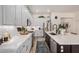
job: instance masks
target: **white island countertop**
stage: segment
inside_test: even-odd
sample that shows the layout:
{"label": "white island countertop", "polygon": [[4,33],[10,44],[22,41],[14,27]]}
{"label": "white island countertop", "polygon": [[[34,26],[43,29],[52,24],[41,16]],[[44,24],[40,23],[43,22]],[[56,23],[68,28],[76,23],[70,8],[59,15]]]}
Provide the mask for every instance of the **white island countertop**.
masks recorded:
{"label": "white island countertop", "polygon": [[79,35],[76,35],[68,33],[64,35],[58,34],[60,35],[53,35],[49,34],[53,32],[51,32],[46,32],[51,38],[52,39],[58,43],[58,44],[63,45],[79,45]]}
{"label": "white island countertop", "polygon": [[25,39],[26,41],[30,36],[31,38],[32,33],[27,34],[29,35],[23,35],[17,36],[19,35],[12,37],[12,39],[11,40],[4,43],[0,45],[0,52],[4,53],[3,52],[5,53],[8,52],[16,52],[16,51],[20,46],[24,41],[25,43]]}

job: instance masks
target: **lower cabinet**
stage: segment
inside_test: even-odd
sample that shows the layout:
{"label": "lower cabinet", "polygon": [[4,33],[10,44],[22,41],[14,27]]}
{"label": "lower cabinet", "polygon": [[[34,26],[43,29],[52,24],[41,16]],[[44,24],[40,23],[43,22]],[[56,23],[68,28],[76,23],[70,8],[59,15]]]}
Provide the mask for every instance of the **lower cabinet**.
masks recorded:
{"label": "lower cabinet", "polygon": [[21,53],[25,52],[25,48],[26,49],[24,44],[23,44],[17,49],[17,53]]}
{"label": "lower cabinet", "polygon": [[72,50],[71,45],[58,45],[57,43],[57,53],[72,53]]}
{"label": "lower cabinet", "polygon": [[45,41],[47,44],[51,53],[71,53],[72,51],[72,46],[70,45],[60,45],[55,41],[53,40],[55,39],[51,39],[50,36],[45,33]]}
{"label": "lower cabinet", "polygon": [[20,53],[25,53],[26,51],[26,45],[24,45],[26,44],[22,45],[22,49],[21,49]]}
{"label": "lower cabinet", "polygon": [[79,53],[79,45],[61,45],[59,44],[47,34],[45,32],[45,41],[47,44],[51,53]]}
{"label": "lower cabinet", "polygon": [[71,46],[72,48],[72,53],[79,53],[79,45],[73,45]]}
{"label": "lower cabinet", "polygon": [[29,53],[32,45],[32,34],[26,41],[25,39],[25,43],[24,41],[17,50],[17,53]]}
{"label": "lower cabinet", "polygon": [[45,32],[45,41],[47,44],[50,50],[50,38]]}
{"label": "lower cabinet", "polygon": [[57,44],[54,40],[50,40],[50,51],[53,53],[57,53]]}
{"label": "lower cabinet", "polygon": [[52,39],[50,39],[50,52],[53,53],[79,53],[79,45],[60,45]]}
{"label": "lower cabinet", "polygon": [[32,45],[32,36],[30,37],[29,38],[28,42],[26,42],[27,46],[26,44],[26,52],[29,53],[31,49]]}
{"label": "lower cabinet", "polygon": [[71,53],[72,51],[72,46],[70,45],[60,45],[52,39],[51,38],[50,45],[50,49],[51,53]]}

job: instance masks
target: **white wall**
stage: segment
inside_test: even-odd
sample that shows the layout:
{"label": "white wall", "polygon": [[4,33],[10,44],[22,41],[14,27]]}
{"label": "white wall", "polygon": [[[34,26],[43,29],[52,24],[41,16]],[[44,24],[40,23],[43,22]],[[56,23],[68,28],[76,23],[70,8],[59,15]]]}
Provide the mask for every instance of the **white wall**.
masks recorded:
{"label": "white wall", "polygon": [[[40,26],[41,30],[39,30],[35,31],[35,36],[43,36],[43,23],[44,23],[48,20],[50,19],[46,17],[49,15],[43,14],[33,14],[34,21],[33,19],[32,24],[32,25],[38,28],[38,30]],[[40,16],[45,16],[45,18],[37,18]]]}
{"label": "white wall", "polygon": [[[44,15],[40,14],[33,14],[34,20],[33,19],[33,24],[34,26],[38,26],[42,27],[43,26],[43,22],[44,24],[47,20],[51,20],[50,19],[46,17],[50,15],[46,14],[42,14]],[[45,18],[37,18],[40,16],[45,16]]]}
{"label": "white wall", "polygon": [[[75,23],[74,20],[75,20],[75,14],[74,13],[69,13],[69,12],[67,13],[66,12],[53,12],[51,13],[51,22],[52,22],[52,25],[55,24],[59,25],[61,23],[61,20],[62,18],[67,18],[67,19],[64,19],[70,23],[71,26],[70,26],[70,29],[69,30],[70,32],[73,32],[74,31],[75,32],[76,30],[74,28],[75,28]],[[57,16],[58,17],[58,19],[55,19],[55,16]],[[69,20],[69,19],[72,19],[72,20]],[[68,18],[69,18],[69,19]]]}
{"label": "white wall", "polygon": [[[51,14],[51,18],[52,24],[60,24],[61,20],[61,17],[72,17],[73,18],[75,16],[74,13],[70,13],[58,12],[52,12]],[[55,16],[58,16],[58,19],[55,19]]]}
{"label": "white wall", "polygon": [[78,33],[79,35],[79,12],[76,12],[75,15],[75,25],[76,33]]}

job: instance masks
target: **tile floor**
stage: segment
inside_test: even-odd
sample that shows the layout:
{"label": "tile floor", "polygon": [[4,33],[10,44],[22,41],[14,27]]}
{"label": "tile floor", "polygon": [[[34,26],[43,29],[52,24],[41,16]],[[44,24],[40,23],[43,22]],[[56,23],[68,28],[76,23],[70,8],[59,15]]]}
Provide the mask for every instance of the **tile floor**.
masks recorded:
{"label": "tile floor", "polygon": [[45,41],[39,41],[37,42],[36,53],[49,53],[49,49],[48,49],[46,44]]}
{"label": "tile floor", "polygon": [[32,53],[49,53],[50,52],[48,47],[45,41],[45,38],[43,37],[37,37],[34,39],[33,46],[31,52]]}

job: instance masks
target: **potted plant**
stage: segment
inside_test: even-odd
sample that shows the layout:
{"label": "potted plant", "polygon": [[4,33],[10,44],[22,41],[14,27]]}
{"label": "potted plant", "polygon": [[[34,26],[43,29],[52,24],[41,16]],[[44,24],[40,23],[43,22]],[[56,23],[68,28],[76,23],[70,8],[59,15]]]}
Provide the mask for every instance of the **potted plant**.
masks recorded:
{"label": "potted plant", "polygon": [[24,35],[28,34],[27,29],[23,26],[22,25],[21,32],[20,34]]}

